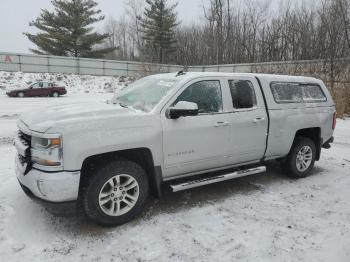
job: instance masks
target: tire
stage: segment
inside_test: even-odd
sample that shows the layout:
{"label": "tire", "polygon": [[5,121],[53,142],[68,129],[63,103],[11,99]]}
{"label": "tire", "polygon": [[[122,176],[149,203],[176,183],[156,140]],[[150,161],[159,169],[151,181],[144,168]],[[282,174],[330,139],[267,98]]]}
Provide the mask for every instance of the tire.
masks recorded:
{"label": "tire", "polygon": [[52,95],[52,97],[59,97],[59,93],[57,92],[53,92]]}
{"label": "tire", "polygon": [[18,94],[17,92],[17,97],[23,98],[24,97],[24,93],[23,92],[19,92]]}
{"label": "tire", "polygon": [[284,166],[288,176],[295,178],[303,178],[309,175],[309,174],[313,168],[316,156],[316,147],[314,142],[312,139],[305,137],[297,137],[294,142],[291,150],[286,159]]}
{"label": "tire", "polygon": [[[90,219],[98,224],[105,226],[116,226],[128,222],[140,214],[143,210],[149,195],[149,185],[147,175],[141,166],[133,162],[126,160],[116,160],[118,161],[111,162],[97,169],[95,174],[91,177],[85,190],[82,195],[82,204],[84,212]],[[117,179],[119,176],[119,184]],[[133,188],[126,189],[131,186]]]}

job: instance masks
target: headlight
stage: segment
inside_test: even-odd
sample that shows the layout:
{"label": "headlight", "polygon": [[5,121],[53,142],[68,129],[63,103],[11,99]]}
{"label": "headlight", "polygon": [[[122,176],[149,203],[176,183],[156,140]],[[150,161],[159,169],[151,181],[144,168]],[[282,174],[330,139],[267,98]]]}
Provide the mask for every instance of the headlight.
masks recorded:
{"label": "headlight", "polygon": [[33,148],[40,150],[47,149],[51,147],[57,146],[61,146],[61,139],[60,137],[56,138],[48,138],[32,137],[31,144]]}
{"label": "headlight", "polygon": [[31,142],[32,149],[31,152],[32,162],[37,165],[49,167],[62,167],[63,163],[62,154],[62,141],[60,136],[50,138],[34,137],[33,135]]}

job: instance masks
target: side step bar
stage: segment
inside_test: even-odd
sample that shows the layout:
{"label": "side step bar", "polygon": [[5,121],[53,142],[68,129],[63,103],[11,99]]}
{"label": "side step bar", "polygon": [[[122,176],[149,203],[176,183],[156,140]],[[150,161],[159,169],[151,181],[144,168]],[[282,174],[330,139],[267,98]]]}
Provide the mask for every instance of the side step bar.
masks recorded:
{"label": "side step bar", "polygon": [[266,166],[260,166],[258,167],[252,168],[244,170],[240,170],[232,173],[224,174],[210,177],[202,178],[185,182],[180,184],[170,185],[170,188],[171,186],[173,192],[176,192],[184,190],[201,186],[219,182],[236,178],[250,175],[265,172],[266,170]]}

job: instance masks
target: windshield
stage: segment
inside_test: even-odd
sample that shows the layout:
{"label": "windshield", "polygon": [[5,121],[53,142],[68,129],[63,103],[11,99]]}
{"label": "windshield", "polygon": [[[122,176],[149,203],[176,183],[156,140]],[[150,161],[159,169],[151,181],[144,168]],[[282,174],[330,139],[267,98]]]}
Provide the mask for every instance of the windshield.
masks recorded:
{"label": "windshield", "polygon": [[31,88],[39,88],[40,84],[39,82],[36,82],[32,84],[28,87]]}
{"label": "windshield", "polygon": [[155,77],[149,76],[151,77],[146,77],[134,82],[130,87],[123,91],[113,99],[113,104],[118,104],[124,107],[130,107],[144,111],[148,112],[152,110],[162,99],[175,85],[179,80],[172,78],[163,78]]}

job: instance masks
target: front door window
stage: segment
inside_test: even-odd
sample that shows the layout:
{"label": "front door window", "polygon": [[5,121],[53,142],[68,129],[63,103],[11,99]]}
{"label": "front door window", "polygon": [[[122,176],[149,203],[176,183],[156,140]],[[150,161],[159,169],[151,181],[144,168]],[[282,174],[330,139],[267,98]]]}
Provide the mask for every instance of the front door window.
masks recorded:
{"label": "front door window", "polygon": [[222,112],[223,108],[221,88],[220,81],[216,80],[207,80],[205,81],[200,81],[193,84],[188,87],[175,101],[174,105],[180,101],[184,101],[196,103],[198,105],[199,113],[201,114]]}

